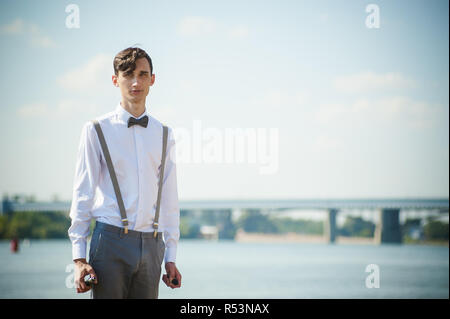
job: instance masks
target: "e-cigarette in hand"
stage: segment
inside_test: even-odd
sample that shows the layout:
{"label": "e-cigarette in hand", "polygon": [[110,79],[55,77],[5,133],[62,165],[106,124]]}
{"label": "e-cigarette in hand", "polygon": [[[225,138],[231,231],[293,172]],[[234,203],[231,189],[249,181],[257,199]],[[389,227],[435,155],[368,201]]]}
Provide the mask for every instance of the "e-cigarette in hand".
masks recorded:
{"label": "e-cigarette in hand", "polygon": [[84,278],[84,281],[87,286],[92,286],[95,282],[96,278],[94,276],[90,275],[88,275],[88,276]]}

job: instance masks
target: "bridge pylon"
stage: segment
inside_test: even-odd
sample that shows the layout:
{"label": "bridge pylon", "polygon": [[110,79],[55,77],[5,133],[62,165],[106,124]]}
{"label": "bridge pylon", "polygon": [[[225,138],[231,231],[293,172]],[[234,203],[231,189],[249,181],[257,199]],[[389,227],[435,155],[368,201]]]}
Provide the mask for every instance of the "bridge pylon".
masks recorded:
{"label": "bridge pylon", "polygon": [[402,243],[402,235],[400,223],[399,218],[400,209],[396,208],[383,208],[378,210],[379,212],[379,221],[376,227],[375,232],[375,243],[379,244],[388,243]]}
{"label": "bridge pylon", "polygon": [[338,212],[338,209],[331,208],[333,209],[328,209],[328,214],[326,220],[324,224],[324,234],[328,243],[334,243],[336,239],[337,233],[336,220],[336,216]]}

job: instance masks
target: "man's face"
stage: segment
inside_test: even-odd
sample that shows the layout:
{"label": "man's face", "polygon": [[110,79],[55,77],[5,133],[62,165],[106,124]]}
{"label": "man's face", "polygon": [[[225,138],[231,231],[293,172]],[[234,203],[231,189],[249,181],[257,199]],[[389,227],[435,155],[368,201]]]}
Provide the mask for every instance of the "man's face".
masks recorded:
{"label": "man's face", "polygon": [[132,103],[139,103],[144,101],[149,92],[149,87],[152,86],[155,80],[155,74],[151,75],[150,71],[150,67],[149,63],[146,58],[141,58],[136,61],[136,67],[132,74],[128,74],[122,71],[119,71],[117,76],[113,74],[112,78],[113,84],[117,87],[119,87],[121,92],[122,98]]}

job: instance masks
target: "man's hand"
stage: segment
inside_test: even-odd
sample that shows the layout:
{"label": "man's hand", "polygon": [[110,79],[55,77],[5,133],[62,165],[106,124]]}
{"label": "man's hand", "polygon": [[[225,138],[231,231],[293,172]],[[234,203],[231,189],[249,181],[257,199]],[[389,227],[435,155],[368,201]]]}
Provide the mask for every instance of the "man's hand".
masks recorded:
{"label": "man's hand", "polygon": [[77,293],[83,293],[89,291],[91,287],[86,285],[84,281],[85,276],[90,274],[90,275],[95,277],[95,281],[94,284],[97,284],[97,277],[92,266],[87,263],[86,259],[82,258],[74,260],[75,266],[75,271],[74,276],[75,282],[75,286],[77,290]]}
{"label": "man's hand", "polygon": [[[181,275],[176,266],[174,262],[166,262],[165,267],[167,274],[164,274],[162,278],[163,282],[169,287],[173,289],[176,288],[180,288],[181,286]],[[176,285],[173,284],[172,281],[175,277],[178,281],[178,284]]]}

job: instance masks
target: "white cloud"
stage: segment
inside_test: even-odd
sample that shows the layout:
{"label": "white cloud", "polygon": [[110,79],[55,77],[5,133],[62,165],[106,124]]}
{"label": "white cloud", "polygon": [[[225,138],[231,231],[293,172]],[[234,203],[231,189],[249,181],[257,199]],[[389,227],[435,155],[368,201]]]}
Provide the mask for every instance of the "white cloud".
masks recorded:
{"label": "white cloud", "polygon": [[83,65],[69,71],[60,77],[59,77],[57,81],[60,86],[66,89],[74,91],[87,93],[92,92],[98,93],[99,91],[103,91],[112,87],[111,77],[113,73],[112,66],[113,58],[105,54],[98,54]]}
{"label": "white cloud", "polygon": [[81,116],[85,118],[93,117],[105,112],[105,107],[115,102],[115,93],[118,93],[117,88],[114,87],[111,80],[111,76],[113,72],[112,65],[113,58],[105,54],[98,54],[83,64],[68,71],[60,76],[57,80],[57,84],[61,87],[69,91],[70,95],[62,97],[56,100],[26,104],[18,108],[17,114],[21,117],[28,118],[37,117],[53,119],[72,118]]}
{"label": "white cloud", "polygon": [[38,25],[34,24],[28,24],[21,19],[17,18],[9,24],[4,25],[0,26],[0,34],[15,35],[26,36],[32,45],[38,47],[46,48],[55,47],[56,43],[48,36],[43,33]]}
{"label": "white cloud", "polygon": [[371,72],[364,72],[356,74],[336,77],[334,81],[334,87],[339,91],[347,93],[366,92],[371,91],[403,89],[404,88],[414,88],[416,85],[415,81],[406,77],[399,73],[391,72],[383,74],[378,74]]}
{"label": "white cloud", "polygon": [[95,114],[100,111],[99,107],[95,103],[83,101],[81,100],[63,99],[53,105],[45,102],[40,102],[36,103],[26,104],[18,108],[17,114],[21,117],[26,118],[47,118],[51,119],[62,118],[70,118],[81,113],[88,114]]}
{"label": "white cloud", "polygon": [[249,35],[249,29],[247,26],[243,25],[239,25],[239,26],[232,27],[228,32],[228,34],[229,38],[236,39],[243,39],[248,37]]}
{"label": "white cloud", "polygon": [[4,25],[0,26],[0,33],[5,34],[23,34],[25,30],[25,24],[22,19],[18,19],[20,18],[16,19],[9,24]]}
{"label": "white cloud", "polygon": [[342,118],[344,118],[346,113],[351,113],[351,108],[345,107],[344,105],[336,103],[327,103],[322,105],[321,105],[315,113],[315,119],[317,123],[327,125],[336,120]]}
{"label": "white cloud", "polygon": [[341,148],[342,148],[343,144],[342,141],[334,137],[322,135],[315,138],[312,145],[312,149],[316,152],[320,152],[335,151]]}
{"label": "white cloud", "polygon": [[443,114],[444,108],[439,105],[427,103],[428,102],[414,100],[407,97],[394,97],[392,98],[382,99],[374,103],[374,107],[379,109],[379,112],[385,120],[393,122],[396,121],[404,121],[411,126],[415,128],[429,128],[436,124]]}
{"label": "white cloud", "polygon": [[181,20],[178,26],[178,30],[181,35],[186,36],[194,36],[207,35],[215,32],[216,28],[216,23],[213,19],[205,17],[193,16],[189,16],[191,17],[186,17]]}
{"label": "white cloud", "polygon": [[31,37],[30,39],[32,44],[38,47],[46,48],[55,47],[56,43],[48,36],[44,35],[40,29],[37,25],[33,24],[29,25],[29,33]]}
{"label": "white cloud", "polygon": [[34,117],[47,116],[50,112],[50,108],[47,103],[31,103],[33,104],[28,104],[24,105],[18,109],[18,115],[22,117]]}
{"label": "white cloud", "polygon": [[[335,77],[334,86],[339,92],[352,93],[358,98],[347,104],[341,103],[326,103],[321,105],[316,112],[315,117],[318,123],[329,125],[334,122],[339,125],[366,126],[383,124],[384,125],[405,125],[412,128],[419,129],[429,128],[438,123],[440,117],[445,116],[444,112],[445,110],[441,105],[418,100],[402,95],[401,89],[414,89],[418,85],[413,79],[406,77],[400,73],[390,72],[382,74],[378,74],[371,72],[365,72],[346,76]],[[377,98],[366,98],[369,93],[375,93]]]}
{"label": "white cloud", "polygon": [[100,107],[94,102],[87,101],[83,100],[73,99],[62,99],[57,103],[56,108],[56,115],[60,117],[69,117],[78,114],[82,113],[87,115],[91,114],[95,114],[95,115],[101,111]]}
{"label": "white cloud", "polygon": [[289,109],[296,109],[300,106],[305,106],[309,99],[309,94],[305,91],[301,91],[289,92],[283,89],[278,88],[274,87],[267,90],[260,96],[254,98],[250,100],[250,105],[254,106],[259,108],[264,107],[270,110],[276,111],[282,109],[284,110]]}
{"label": "white cloud", "polygon": [[117,92],[116,88],[112,85],[111,76],[113,72],[112,67],[112,58],[104,54],[98,54],[90,59],[84,64],[65,73],[57,79],[58,85],[70,91],[68,96],[63,96],[58,99],[54,100],[25,104],[19,107],[17,111],[18,116],[25,118],[33,118],[62,119],[73,118],[81,116],[85,118],[93,117],[105,112],[104,107],[110,104]]}
{"label": "white cloud", "polygon": [[214,19],[209,17],[193,16],[190,16],[182,18],[178,25],[178,31],[182,36],[189,37],[194,37],[205,36],[214,34],[216,36],[228,37],[230,39],[244,39],[248,37],[250,32],[248,27],[242,24],[233,26],[224,26],[219,23]]}
{"label": "white cloud", "polygon": [[315,114],[315,119],[319,124],[329,125],[336,122],[340,125],[357,125],[366,126],[374,124],[383,124],[406,125],[413,128],[420,129],[432,127],[439,121],[440,117],[444,116],[444,108],[438,104],[432,104],[422,101],[414,100],[408,97],[398,96],[374,100],[364,99],[359,99],[354,102],[347,105],[337,103],[323,104]]}

